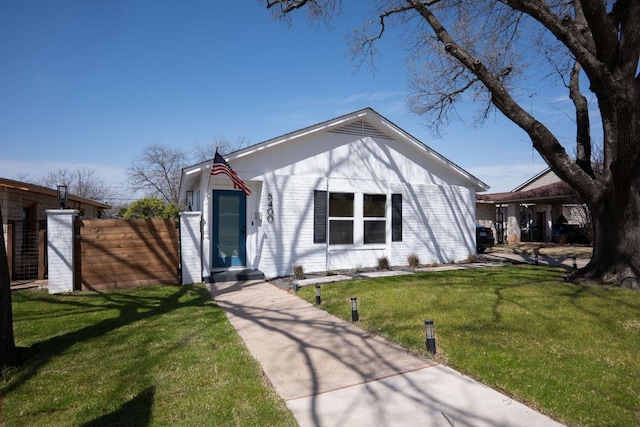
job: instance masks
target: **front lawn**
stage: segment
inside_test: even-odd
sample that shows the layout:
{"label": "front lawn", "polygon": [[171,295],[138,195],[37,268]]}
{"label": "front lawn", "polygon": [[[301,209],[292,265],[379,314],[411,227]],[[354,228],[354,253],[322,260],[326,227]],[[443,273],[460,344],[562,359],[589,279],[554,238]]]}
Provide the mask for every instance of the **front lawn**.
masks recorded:
{"label": "front lawn", "polygon": [[[436,359],[571,426],[640,426],[640,292],[632,290],[599,286],[581,286],[563,282],[565,269],[523,265],[511,267],[482,268],[469,270],[420,273],[415,275],[346,282],[322,286],[322,308],[346,320],[351,320],[350,297],[357,297],[361,327],[426,355],[424,319],[434,319],[437,349]],[[301,289],[298,295],[315,303],[315,290],[311,287]]]}
{"label": "front lawn", "polygon": [[250,355],[234,329],[203,286],[171,287],[166,286],[99,293],[79,293],[53,296],[41,291],[21,291],[12,293],[15,337],[25,364],[2,377],[0,392],[4,399],[0,425],[15,426],[93,426],[202,425],[233,426],[296,425],[294,418],[263,376],[259,365]]}

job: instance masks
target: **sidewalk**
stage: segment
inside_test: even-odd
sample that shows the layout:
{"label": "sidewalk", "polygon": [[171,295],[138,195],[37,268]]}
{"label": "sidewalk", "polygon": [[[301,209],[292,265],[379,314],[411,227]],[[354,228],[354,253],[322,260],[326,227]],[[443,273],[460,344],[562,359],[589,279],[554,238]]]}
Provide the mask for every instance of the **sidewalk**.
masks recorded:
{"label": "sidewalk", "polygon": [[[562,256],[557,257],[546,255],[538,255],[537,260],[539,265],[561,266],[566,267],[573,268],[574,258],[578,269],[587,265],[590,259],[586,258],[577,258]],[[494,252],[484,254],[483,256],[487,261],[500,262],[509,262],[533,264],[536,264],[536,256],[528,254],[518,254]]]}
{"label": "sidewalk", "polygon": [[414,354],[379,337],[368,334],[353,324],[334,317],[290,293],[267,282],[247,283],[217,283],[208,285],[212,294],[263,369],[269,380],[295,416],[300,426],[475,426],[562,426],[553,420],[449,368]]}

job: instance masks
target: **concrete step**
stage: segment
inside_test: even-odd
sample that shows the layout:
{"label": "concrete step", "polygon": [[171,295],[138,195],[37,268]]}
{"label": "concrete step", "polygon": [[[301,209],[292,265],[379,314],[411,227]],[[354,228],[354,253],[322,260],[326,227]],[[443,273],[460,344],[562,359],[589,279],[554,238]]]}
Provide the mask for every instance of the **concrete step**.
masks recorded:
{"label": "concrete step", "polygon": [[236,270],[212,271],[210,276],[205,277],[205,282],[208,283],[231,282],[255,280],[264,280],[265,278],[264,273],[256,269],[240,269]]}

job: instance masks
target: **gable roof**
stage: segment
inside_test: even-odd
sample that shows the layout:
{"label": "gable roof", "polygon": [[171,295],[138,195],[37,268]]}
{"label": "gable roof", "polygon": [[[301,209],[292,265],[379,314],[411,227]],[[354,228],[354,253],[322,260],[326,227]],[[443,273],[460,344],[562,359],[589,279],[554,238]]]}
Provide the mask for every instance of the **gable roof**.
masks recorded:
{"label": "gable roof", "polygon": [[561,181],[559,177],[549,168],[546,168],[534,176],[518,186],[511,191],[515,192],[523,190],[527,190],[543,186],[557,182]]}
{"label": "gable roof", "polygon": [[[2,187],[31,193],[49,196],[57,198],[57,190],[38,185],[4,178],[0,178],[0,187]],[[111,209],[110,205],[75,195],[69,194],[68,196],[68,200],[93,206],[103,209]]]}
{"label": "gable roof", "polygon": [[578,197],[576,192],[567,184],[563,181],[558,181],[553,183],[527,190],[500,193],[486,194],[476,194],[476,200],[480,202],[497,203],[511,203],[515,202],[524,203],[538,203],[542,204],[557,203],[577,203]]}
{"label": "gable roof", "polygon": [[[285,134],[233,152],[226,155],[226,160],[231,163],[235,160],[243,158],[291,141],[316,133],[324,131],[334,133],[367,136],[372,136],[377,138],[401,141],[412,146],[422,153],[453,171],[478,191],[488,191],[489,186],[453,162],[438,153],[382,116],[371,108],[367,107],[363,109]],[[183,177],[210,167],[212,160],[208,160],[183,169]]]}

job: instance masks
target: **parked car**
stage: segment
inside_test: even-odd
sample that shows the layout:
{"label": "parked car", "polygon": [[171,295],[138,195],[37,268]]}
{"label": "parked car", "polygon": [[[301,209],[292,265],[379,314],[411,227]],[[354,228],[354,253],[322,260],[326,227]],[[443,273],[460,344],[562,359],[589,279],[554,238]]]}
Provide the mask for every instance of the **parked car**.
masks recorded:
{"label": "parked car", "polygon": [[494,246],[494,239],[493,230],[489,227],[485,227],[479,224],[476,224],[476,247],[478,253],[484,253],[486,249]]}

